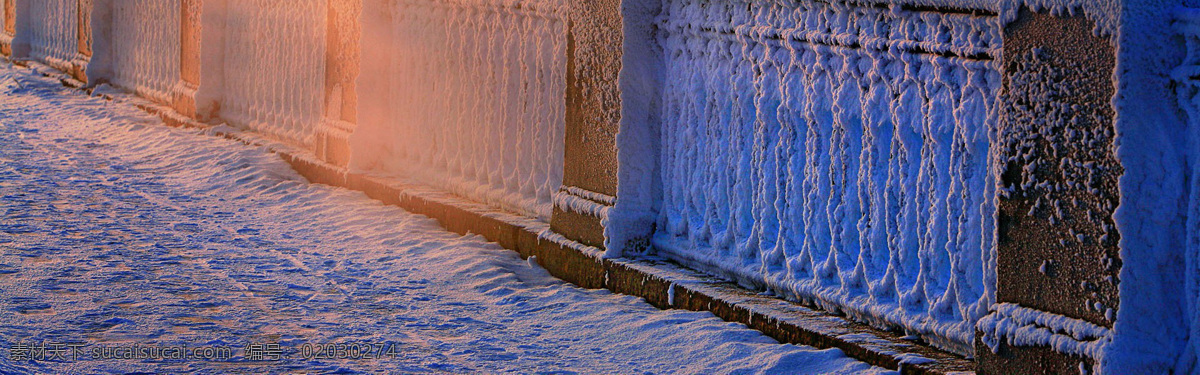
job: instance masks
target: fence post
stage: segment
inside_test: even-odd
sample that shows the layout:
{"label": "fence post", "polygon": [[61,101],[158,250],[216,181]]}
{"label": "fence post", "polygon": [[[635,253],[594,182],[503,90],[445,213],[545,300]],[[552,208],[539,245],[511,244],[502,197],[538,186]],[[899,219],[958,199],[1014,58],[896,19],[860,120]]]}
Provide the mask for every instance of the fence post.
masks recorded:
{"label": "fence post", "polygon": [[1000,98],[1000,120],[993,146],[993,170],[1001,184],[997,216],[997,302],[977,326],[976,356],[981,374],[999,374],[1019,369],[1025,373],[1168,373],[1176,367],[1187,334],[1185,271],[1187,136],[1182,115],[1175,101],[1169,71],[1178,61],[1184,46],[1169,37],[1170,15],[1178,0],[1140,2],[1114,1],[1111,7],[1090,6],[1075,11],[1014,9],[1004,33],[1003,87]]}
{"label": "fence post", "polygon": [[201,43],[201,22],[203,15],[203,0],[181,0],[180,9],[180,54],[179,58],[180,80],[179,88],[173,94],[173,100],[172,107],[181,114],[194,119],[197,115],[196,106],[196,94],[201,83],[201,60],[202,56]]}
{"label": "fence post", "polygon": [[0,54],[8,56],[12,56],[12,41],[15,34],[16,23],[15,12],[15,0],[0,0],[0,7],[3,7],[4,18],[0,20]]}
{"label": "fence post", "polygon": [[[192,117],[202,121],[212,121],[218,117],[224,95],[224,75],[227,9],[227,0],[189,0],[180,12],[188,12],[187,17],[181,17],[181,22],[185,23],[186,29],[181,30],[182,45],[181,79],[189,86],[194,82],[197,86],[192,98]],[[187,65],[186,60],[196,61],[195,65]]]}
{"label": "fence post", "polygon": [[360,16],[362,12],[362,0],[328,0],[327,18],[324,116],[318,129],[315,143],[316,153],[323,161],[342,167],[348,166],[350,153],[349,138],[356,128],[357,116],[357,99],[356,80],[359,73],[359,48],[361,29]]}
{"label": "fence post", "polygon": [[70,62],[69,73],[70,75],[81,82],[88,83],[88,78],[86,72],[87,66],[92,54],[92,42],[91,15],[93,0],[78,0],[76,7],[77,25],[77,43],[78,55]]}
{"label": "fence post", "polygon": [[[1023,10],[1005,30],[1003,84],[1001,99],[1000,143],[994,147],[999,155],[1001,195],[998,205],[997,304],[981,326],[988,327],[991,321],[1020,320],[1021,313],[1054,313],[1105,332],[1112,328],[1113,312],[1118,308],[1117,273],[1121,266],[1117,246],[1119,239],[1113,221],[1113,211],[1118,201],[1117,178],[1123,173],[1113,151],[1114,111],[1110,101],[1114,93],[1112,82],[1115,54],[1108,38],[1092,35],[1094,24],[1083,16],[1060,17]],[[983,373],[1000,373],[1006,369],[1026,368],[1055,373],[1094,368],[1094,360],[1084,353],[1065,353],[1044,345],[1009,345],[1011,332],[998,332],[986,328],[976,352]],[[1075,163],[1095,164],[1094,172],[1080,181]],[[1077,337],[1089,342],[1101,337]],[[1094,142],[1091,148],[1080,142]]]}
{"label": "fence post", "polygon": [[[554,231],[574,240],[588,245],[600,247],[604,245],[604,214],[613,206],[617,188],[617,157],[616,140],[621,114],[621,95],[618,79],[622,64],[623,23],[620,0],[572,1],[568,28],[566,110],[563,187],[555,195],[551,226]],[[593,209],[581,209],[581,205],[589,206]]]}

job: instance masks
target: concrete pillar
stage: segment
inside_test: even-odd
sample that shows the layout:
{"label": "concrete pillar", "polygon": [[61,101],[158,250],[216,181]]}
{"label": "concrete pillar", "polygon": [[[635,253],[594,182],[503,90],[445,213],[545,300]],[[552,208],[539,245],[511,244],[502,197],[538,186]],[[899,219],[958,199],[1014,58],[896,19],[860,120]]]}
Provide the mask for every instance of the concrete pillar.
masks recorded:
{"label": "concrete pillar", "polygon": [[1073,9],[1015,10],[1005,30],[1000,122],[993,148],[993,166],[1001,185],[997,217],[997,302],[978,325],[976,353],[980,373],[1192,373],[1198,368],[1195,350],[1181,343],[1200,338],[1189,338],[1189,311],[1195,311],[1195,290],[1188,266],[1195,256],[1186,243],[1189,199],[1195,200],[1196,184],[1189,190],[1188,146],[1196,143],[1176,99],[1176,84],[1170,82],[1171,70],[1179,65],[1185,45],[1169,31],[1173,11],[1184,4],[1179,0],[1126,1],[1099,1]]}
{"label": "concrete pillar", "polygon": [[0,20],[0,54],[8,56],[12,56],[12,41],[15,34],[16,27],[15,16],[15,0],[0,0],[0,7],[3,7],[4,18]]}
{"label": "concrete pillar", "polygon": [[315,153],[325,162],[343,167],[348,166],[350,153],[349,137],[355,130],[357,119],[357,97],[356,82],[359,72],[359,48],[362,26],[360,22],[363,7],[362,0],[329,0],[326,37],[325,100],[325,115],[317,132],[317,138],[315,142]]}
{"label": "concrete pillar", "polygon": [[181,0],[180,9],[180,50],[179,63],[181,84],[173,96],[172,107],[178,112],[188,117],[196,118],[196,94],[201,83],[201,66],[202,52],[201,47],[203,8],[203,0]]}
{"label": "concrete pillar", "polygon": [[[11,3],[12,9],[6,9],[6,17],[12,19],[12,29],[10,33],[13,37],[11,43],[9,56],[13,58],[20,58],[28,55],[31,48],[27,40],[17,36],[17,30],[22,30],[26,28],[29,22],[26,17],[20,17],[18,13],[23,12],[23,7],[28,6],[20,0],[4,0],[8,6]],[[6,30],[8,26],[6,18]]]}
{"label": "concrete pillar", "polygon": [[91,18],[93,0],[78,0],[76,9],[77,27],[77,40],[78,54],[76,58],[70,62],[69,74],[76,79],[87,84],[88,80],[86,72],[87,67],[92,55],[92,41]]}
{"label": "concrete pillar", "polygon": [[95,0],[92,4],[90,18],[91,46],[90,44],[91,58],[88,64],[86,74],[91,80],[90,84],[94,85],[102,83],[108,83],[108,79],[114,74],[112,65],[114,49],[112,47],[113,38],[112,29],[112,12],[115,0]]}
{"label": "concrete pillar", "polygon": [[617,158],[616,137],[621,121],[621,94],[618,77],[622,67],[623,23],[620,0],[572,1],[567,50],[568,55],[563,186],[554,198],[555,206],[551,222],[552,230],[576,241],[592,246],[603,247],[605,242],[603,223],[610,208],[614,205],[617,192]]}
{"label": "concrete pillar", "polygon": [[[196,72],[189,72],[191,66],[184,63],[183,80],[190,81],[194,77],[199,84],[194,96],[193,117],[201,121],[210,121],[218,118],[224,91],[225,35],[225,26],[227,18],[227,0],[196,0],[194,4],[185,4],[185,8],[199,8],[191,10],[180,10],[190,13],[188,17],[180,19],[188,29],[181,30],[181,38],[190,38],[195,45],[182,47],[181,52],[185,60],[191,58],[197,60]],[[196,19],[190,19],[197,14],[201,15]]]}
{"label": "concrete pillar", "polygon": [[[1052,313],[1104,333],[1111,329],[1119,303],[1118,286],[1121,263],[1117,245],[1120,238],[1112,217],[1120,196],[1116,183],[1123,171],[1115,155],[1113,109],[1115,53],[1109,38],[1093,35],[1094,24],[1083,16],[1058,17],[1022,9],[1015,21],[1006,27],[1004,43],[1004,77],[997,161],[1004,163],[1000,182],[1003,189],[998,205],[997,306],[984,322],[1007,321],[1027,325],[1020,315]],[[1076,372],[1094,367],[1094,360],[1083,353],[1066,353],[1041,345],[1009,345],[1016,333],[986,330],[976,350],[981,373],[1003,373],[1019,367],[1034,373]],[[1081,342],[1101,339],[1092,333]]]}

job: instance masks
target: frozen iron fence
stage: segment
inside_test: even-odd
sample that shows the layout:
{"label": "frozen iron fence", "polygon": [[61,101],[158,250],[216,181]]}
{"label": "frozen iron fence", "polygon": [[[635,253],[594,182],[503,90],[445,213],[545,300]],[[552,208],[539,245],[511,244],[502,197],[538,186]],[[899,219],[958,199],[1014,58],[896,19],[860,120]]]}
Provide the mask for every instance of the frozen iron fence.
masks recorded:
{"label": "frozen iron fence", "polygon": [[109,53],[106,61],[109,65],[111,83],[131,90],[143,96],[167,103],[173,100],[172,94],[180,83],[181,0],[121,0],[111,2],[111,36],[107,42],[116,53]]}
{"label": "frozen iron fence", "polygon": [[527,1],[457,0],[398,0],[364,2],[362,77],[371,77],[359,80],[360,122],[352,139],[353,167],[403,175],[480,201],[548,221],[552,210],[551,195],[561,186],[563,169],[564,96],[566,77],[566,15],[568,2],[557,0]]}
{"label": "frozen iron fence", "polygon": [[996,121],[996,99],[1001,77],[996,59],[1001,45],[1001,25],[993,16],[844,3],[665,0],[659,26],[665,64],[661,150],[663,201],[655,247],[685,263],[881,325],[901,328],[954,351],[971,354],[975,321],[987,313],[995,287],[994,263],[995,183],[988,170],[990,132]]}
{"label": "frozen iron fence", "polygon": [[325,0],[238,0],[227,2],[224,30],[222,96],[219,116],[236,126],[247,128],[289,141],[307,145],[311,144],[323,112],[325,68],[327,4]]}
{"label": "frozen iron fence", "polygon": [[87,77],[93,83],[108,83],[128,90],[163,104],[174,104],[181,95],[190,95],[194,89],[183,82],[182,77],[183,58],[182,53],[182,0],[96,0],[91,7],[91,32],[95,36],[91,48],[94,53],[87,67]]}
{"label": "frozen iron fence", "polygon": [[78,72],[85,66],[90,54],[90,30],[89,23],[92,0],[24,0],[17,2],[16,7],[20,13],[17,18],[13,53],[14,57],[34,59],[68,72]]}

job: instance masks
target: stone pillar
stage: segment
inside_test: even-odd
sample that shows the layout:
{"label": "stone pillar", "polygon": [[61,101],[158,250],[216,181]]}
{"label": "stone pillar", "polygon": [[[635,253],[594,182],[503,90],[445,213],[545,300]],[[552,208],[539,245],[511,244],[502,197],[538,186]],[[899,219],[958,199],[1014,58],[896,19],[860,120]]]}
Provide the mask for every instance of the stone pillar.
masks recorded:
{"label": "stone pillar", "polygon": [[15,16],[15,0],[0,0],[0,7],[3,7],[4,18],[0,20],[0,54],[8,56],[12,56],[12,42],[16,27]]}
{"label": "stone pillar", "polygon": [[181,0],[180,9],[180,48],[179,65],[181,82],[177,91],[173,93],[173,101],[171,105],[176,111],[188,117],[193,118],[197,117],[196,104],[196,96],[201,80],[201,62],[202,54],[201,45],[203,9],[203,0]]}
{"label": "stone pillar", "polygon": [[1196,288],[1188,284],[1187,211],[1188,193],[1187,150],[1190,141],[1168,72],[1179,63],[1184,45],[1169,32],[1171,10],[1181,5],[1178,0],[1106,1],[1071,12],[1052,9],[1037,12],[1021,7],[1004,30],[1003,88],[1000,99],[1000,120],[993,149],[993,167],[1001,185],[997,216],[996,303],[978,325],[976,352],[980,373],[1162,373],[1195,371],[1197,367],[1175,367],[1187,363],[1188,316]]}
{"label": "stone pillar", "polygon": [[350,153],[349,138],[355,129],[357,120],[357,99],[356,80],[359,73],[361,27],[360,18],[363,6],[362,0],[329,0],[326,38],[325,115],[318,130],[315,145],[317,156],[328,163],[343,167],[348,166]]}
{"label": "stone pillar", "polygon": [[655,20],[662,2],[653,0],[603,0],[572,2],[568,36],[568,53],[563,187],[555,195],[551,229],[570,239],[606,250],[606,256],[624,256],[626,251],[640,252],[649,248],[658,204],[661,200],[661,179],[658,166],[660,139],[658,113],[661,84],[662,62],[655,39]]}
{"label": "stone pillar", "polygon": [[77,5],[77,40],[78,54],[74,60],[70,62],[69,74],[76,79],[84,83],[88,83],[88,78],[86,72],[87,67],[92,55],[92,43],[91,14],[93,7],[93,0],[78,0]]}
{"label": "stone pillar", "polygon": [[[188,17],[180,18],[186,28],[181,31],[181,38],[188,39],[190,33],[191,47],[186,44],[181,49],[182,60],[181,65],[181,75],[186,82],[196,79],[198,86],[193,97],[193,117],[201,121],[211,121],[218,118],[224,94],[224,56],[226,32],[225,28],[227,16],[227,0],[191,0],[185,3],[182,12],[188,12]],[[191,65],[187,60],[197,61],[196,65]]]}
{"label": "stone pillar", "polygon": [[[997,305],[983,323],[984,331],[976,351],[982,373],[1002,373],[1019,367],[1034,373],[1062,373],[1094,368],[1094,361],[1087,354],[1056,351],[1048,345],[1009,345],[1016,333],[993,327],[988,323],[1005,321],[1022,326],[1061,332],[1067,323],[1090,328],[1076,337],[1082,343],[1099,341],[1112,327],[1119,304],[1118,287],[1121,262],[1117,245],[1120,239],[1112,217],[1120,197],[1117,182],[1123,171],[1115,156],[1113,107],[1115,52],[1109,38],[1093,35],[1094,24],[1083,16],[1059,17],[1021,9],[1017,19],[1005,29],[999,153],[998,161],[1004,163],[1000,180],[1002,191],[998,206]],[[1058,322],[1026,322],[1024,316],[1050,313],[1068,318]]]}
{"label": "stone pillar", "polygon": [[[23,11],[23,7],[28,6],[20,0],[4,0],[7,6],[11,4],[11,9],[6,9],[6,30],[13,37],[11,43],[9,57],[14,58],[27,57],[31,48],[27,40],[17,36],[17,30],[21,30],[26,28],[28,24],[26,17],[20,17],[18,13]],[[12,20],[12,29],[8,30],[7,18]]]}
{"label": "stone pillar", "polygon": [[568,27],[566,112],[563,186],[555,195],[551,229],[567,238],[592,246],[603,247],[605,241],[603,224],[617,194],[617,157],[616,138],[621,118],[621,94],[618,77],[622,66],[623,22],[620,0],[571,1],[571,20]]}

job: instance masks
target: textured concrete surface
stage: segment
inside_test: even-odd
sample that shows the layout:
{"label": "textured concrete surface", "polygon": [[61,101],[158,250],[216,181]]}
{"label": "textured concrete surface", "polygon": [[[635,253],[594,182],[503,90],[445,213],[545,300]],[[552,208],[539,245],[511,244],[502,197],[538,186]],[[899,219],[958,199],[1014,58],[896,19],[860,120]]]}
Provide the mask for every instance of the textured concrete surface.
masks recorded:
{"label": "textured concrete surface", "polygon": [[[563,185],[612,196],[616,196],[618,163],[616,136],[620,126],[621,108],[621,95],[618,78],[622,64],[623,26],[620,1],[615,0],[573,2],[571,12],[574,16],[569,27],[567,54],[568,54]],[[556,205],[551,221],[551,228],[569,238],[593,246],[602,246],[604,242],[602,218],[570,211]]]}
{"label": "textured concrete surface", "polygon": [[[1115,157],[1112,141],[1115,134],[1112,105],[1115,52],[1108,39],[1093,35],[1093,24],[1082,16],[1059,17],[1022,10],[1018,19],[1005,30],[1005,77],[1002,100],[1000,153],[1007,159],[1000,184],[1010,189],[1007,195],[1001,193],[998,216],[997,303],[1013,303],[1111,328],[1118,306],[1119,238],[1112,217],[1120,197],[1117,182],[1123,171]],[[992,374],[1011,373],[1015,368],[1030,374],[1074,373],[1093,367],[1092,359],[1058,353],[1048,347],[1012,347],[1002,343],[995,352],[977,339],[976,352],[980,373]]]}
{"label": "textured concrete surface", "polygon": [[[1027,132],[1021,144],[1001,145],[1003,152],[1019,158],[1008,165],[1000,183],[1016,188],[1008,198],[1000,198],[997,302],[1010,302],[1111,327],[1106,311],[1118,308],[1117,279],[1120,266],[1117,244],[1119,239],[1112,217],[1120,196],[1116,184],[1122,170],[1113,153],[1113,87],[1114,51],[1106,38],[1092,36],[1093,25],[1082,17],[1061,18],[1024,11],[1018,21],[1008,27],[1005,44],[1006,76],[1001,126]],[[1074,164],[1090,164],[1094,167],[1082,177]],[[1032,79],[1030,85],[1013,81],[1012,77],[1023,74]]]}
{"label": "textured concrete surface", "polygon": [[568,49],[568,72],[564,185],[578,187],[583,189],[608,195],[616,195],[617,174],[617,155],[615,137],[619,127],[621,106],[618,79],[622,58],[622,19],[619,0],[573,1],[571,12],[573,16],[569,32]]}

